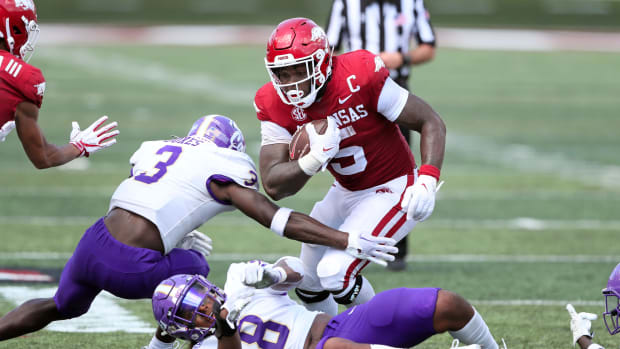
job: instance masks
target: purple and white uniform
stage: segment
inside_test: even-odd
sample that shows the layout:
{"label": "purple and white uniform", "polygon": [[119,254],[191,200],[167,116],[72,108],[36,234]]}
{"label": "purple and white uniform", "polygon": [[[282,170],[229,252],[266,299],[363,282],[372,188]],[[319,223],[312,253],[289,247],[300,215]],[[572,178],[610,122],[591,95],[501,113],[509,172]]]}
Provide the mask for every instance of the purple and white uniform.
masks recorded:
{"label": "purple and white uniform", "polygon": [[203,137],[189,137],[171,140],[144,142],[131,158],[130,162],[133,166],[131,177],[123,181],[113,195],[110,204],[110,210],[117,207],[133,212],[146,218],[158,227],[167,254],[188,233],[199,227],[217,214],[236,209],[228,203],[218,201],[209,193],[209,183],[214,180],[228,182],[234,182],[242,186],[258,190],[258,178],[255,166],[251,158],[245,153],[217,146]]}
{"label": "purple and white uniform", "polygon": [[[326,340],[333,337],[345,338],[359,343],[380,344],[401,348],[407,348],[417,345],[436,333],[433,326],[433,320],[439,288],[399,288],[384,291],[377,294],[368,302],[346,310],[330,320],[316,349],[322,349]],[[242,349],[302,349],[313,322],[318,313],[308,310],[291,299],[286,290],[276,285],[279,289],[268,288],[255,290],[250,302],[240,312],[238,327],[241,340]],[[228,297],[243,293],[248,287],[240,281],[247,263],[234,263],[229,267],[226,284],[224,290]],[[303,275],[304,271],[303,263],[297,257],[283,257],[292,269]],[[192,349],[202,349],[209,345],[199,343]],[[297,285],[286,285],[291,288]]]}
{"label": "purple and white uniform", "polygon": [[192,136],[178,139],[144,142],[131,158],[130,162],[133,166],[131,177],[123,181],[112,196],[109,210],[118,207],[145,217],[156,225],[161,235],[165,250],[165,255],[153,250],[128,246],[117,241],[110,234],[101,218],[94,225],[87,229],[63,271],[57,292],[54,298],[59,311],[65,318],[73,318],[85,313],[98,293],[103,289],[121,298],[132,299],[151,298],[156,287],[162,280],[177,274],[199,274],[207,276],[209,267],[203,255],[195,251],[174,248],[182,238],[217,214],[235,209],[230,203],[220,202],[209,193],[209,183],[214,180],[233,183],[257,190],[258,182],[256,169],[250,157],[239,151],[219,147],[205,138]]}

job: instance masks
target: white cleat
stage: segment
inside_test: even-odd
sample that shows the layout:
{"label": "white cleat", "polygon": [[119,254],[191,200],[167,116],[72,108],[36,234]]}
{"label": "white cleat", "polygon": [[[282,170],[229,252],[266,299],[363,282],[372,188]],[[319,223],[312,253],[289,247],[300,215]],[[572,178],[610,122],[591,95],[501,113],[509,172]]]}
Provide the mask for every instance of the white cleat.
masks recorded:
{"label": "white cleat", "polygon": [[475,344],[464,346],[459,346],[459,342],[460,343],[458,339],[454,339],[451,345],[450,349],[481,349],[481,346],[477,344]]}

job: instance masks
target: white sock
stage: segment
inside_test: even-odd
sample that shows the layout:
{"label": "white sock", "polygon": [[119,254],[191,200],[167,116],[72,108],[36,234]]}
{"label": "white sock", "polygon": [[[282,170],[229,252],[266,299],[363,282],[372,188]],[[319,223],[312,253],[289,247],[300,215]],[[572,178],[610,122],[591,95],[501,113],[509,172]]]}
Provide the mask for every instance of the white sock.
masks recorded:
{"label": "white sock", "polygon": [[153,336],[147,348],[148,349],[172,349],[175,342],[174,341],[169,343],[164,342],[160,340],[154,335]]}
{"label": "white sock", "polygon": [[490,332],[487,325],[478,312],[474,308],[474,315],[470,321],[461,329],[453,332],[449,331],[450,335],[454,338],[466,344],[479,344],[485,349],[499,349],[498,345],[495,341]]}
{"label": "white sock", "polygon": [[326,313],[329,315],[334,316],[338,314],[338,305],[333,298],[334,297],[330,294],[327,298],[321,301],[317,302],[310,303],[306,303],[302,301],[302,303],[305,307],[307,309],[311,311],[318,311]]}
{"label": "white sock", "polygon": [[360,291],[358,295],[353,301],[352,303],[347,306],[347,308],[351,308],[351,307],[365,303],[374,297],[375,293],[374,289],[371,283],[363,276],[362,277],[362,285]]}

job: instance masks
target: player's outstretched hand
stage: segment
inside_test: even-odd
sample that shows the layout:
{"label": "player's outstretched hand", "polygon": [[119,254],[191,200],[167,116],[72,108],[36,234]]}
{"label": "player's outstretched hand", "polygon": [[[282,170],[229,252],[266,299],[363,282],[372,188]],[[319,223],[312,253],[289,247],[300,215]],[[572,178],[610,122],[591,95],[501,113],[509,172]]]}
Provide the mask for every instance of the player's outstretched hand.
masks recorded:
{"label": "player's outstretched hand", "polygon": [[596,320],[598,315],[591,313],[583,312],[577,313],[575,309],[571,304],[567,304],[566,308],[571,318],[570,322],[570,326],[573,336],[573,342],[574,346],[581,336],[586,336],[592,338],[592,333],[590,332],[591,326],[591,321]]}
{"label": "player's outstretched hand", "polygon": [[310,153],[303,157],[309,156],[317,164],[309,167],[324,170],[328,163],[339,151],[339,145],[341,138],[339,129],[336,122],[332,117],[327,117],[327,128],[323,134],[318,134],[315,129],[313,123],[307,123],[305,127],[307,132],[310,145]]}
{"label": "player's outstretched hand", "polygon": [[434,209],[435,203],[435,196],[441,185],[437,186],[437,179],[432,176],[426,175],[420,175],[414,184],[406,189],[402,200],[401,205],[407,212],[407,220],[413,219],[420,222],[425,220],[430,217]]}
{"label": "player's outstretched hand", "polygon": [[392,254],[398,253],[398,249],[395,245],[397,241],[391,238],[373,236],[370,234],[359,234],[349,233],[348,244],[346,251],[349,254],[360,259],[365,259],[383,266],[387,266],[387,262],[395,260],[395,258]]}
{"label": "player's outstretched hand", "polygon": [[192,249],[201,253],[206,257],[210,255],[212,251],[212,239],[206,235],[196,230],[194,230],[182,238],[179,242],[176,247],[183,249]]}
{"label": "player's outstretched hand", "polygon": [[15,127],[16,126],[15,121],[12,120],[5,123],[0,129],[0,142],[4,142],[6,138],[6,137]]}
{"label": "player's outstretched hand", "polygon": [[259,261],[254,261],[246,263],[242,282],[246,285],[258,289],[264,288],[283,282],[286,278],[286,271],[281,267],[275,267],[269,264],[265,264]]}
{"label": "player's outstretched hand", "polygon": [[114,137],[119,134],[118,130],[110,131],[118,126],[117,122],[112,122],[107,125],[102,127],[103,123],[107,121],[108,117],[106,116],[102,116],[85,130],[81,130],[79,124],[75,121],[72,122],[72,130],[70,136],[70,143],[80,151],[80,156],[84,156],[88,157],[90,154],[113,145],[117,142]]}

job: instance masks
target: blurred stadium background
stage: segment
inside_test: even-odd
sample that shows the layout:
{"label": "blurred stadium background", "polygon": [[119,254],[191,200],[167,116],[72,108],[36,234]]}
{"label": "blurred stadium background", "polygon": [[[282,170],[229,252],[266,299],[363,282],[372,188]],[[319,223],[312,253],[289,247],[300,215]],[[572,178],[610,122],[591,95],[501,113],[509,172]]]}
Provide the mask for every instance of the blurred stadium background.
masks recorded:
{"label": "blurred stadium background", "polygon": [[[617,134],[620,127],[620,2],[613,0],[470,0],[426,0],[439,39],[436,61],[413,70],[412,91],[429,101],[447,122],[448,142],[442,178],[447,181],[439,196],[434,215],[411,233],[409,264],[406,272],[390,273],[371,265],[365,271],[377,291],[395,287],[439,286],[458,292],[471,300],[487,321],[496,338],[504,337],[509,348],[569,348],[572,340],[564,304],[571,301],[579,311],[603,312],[601,292],[613,267],[620,261],[617,245],[620,234],[620,139]],[[26,299],[52,295],[58,275],[84,230],[106,211],[111,193],[129,171],[128,159],[142,141],[185,134],[195,119],[207,113],[222,113],[237,120],[245,135],[250,156],[258,160],[259,127],[251,104],[255,90],[269,80],[263,64],[264,44],[273,26],[286,17],[305,16],[325,25],[331,1],[225,0],[52,0],[37,1],[42,36],[32,63],[43,70],[49,85],[39,121],[48,139],[58,145],[67,141],[72,119],[86,124],[103,113],[120,122],[119,144],[88,159],[56,169],[37,171],[29,164],[14,133],[0,147],[0,313],[5,313]],[[65,348],[137,348],[147,344],[154,327],[149,301],[124,301],[102,294],[86,317],[58,323],[41,332],[0,344],[0,348],[60,347]],[[298,243],[284,240],[237,213],[229,213],[201,227],[214,241],[211,279],[222,285],[228,263],[260,257],[271,261],[282,254],[298,255]],[[283,200],[282,204],[307,213],[328,188],[332,177],[321,173],[297,196]],[[618,346],[599,320],[594,323],[595,340],[609,348]],[[442,334],[422,344],[420,348],[449,348],[451,337]],[[152,25],[183,25],[179,27],[144,27]]]}

